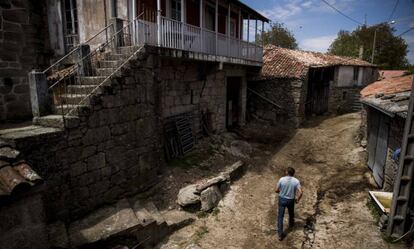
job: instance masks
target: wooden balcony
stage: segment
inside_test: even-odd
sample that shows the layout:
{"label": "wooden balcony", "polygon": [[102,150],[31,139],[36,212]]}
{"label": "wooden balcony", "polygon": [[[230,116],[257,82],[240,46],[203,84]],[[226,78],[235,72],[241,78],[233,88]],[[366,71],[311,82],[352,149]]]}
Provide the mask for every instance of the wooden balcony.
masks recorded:
{"label": "wooden balcony", "polygon": [[263,47],[256,44],[238,39],[229,35],[219,33],[161,16],[158,24],[154,22],[138,19],[134,20],[132,35],[134,37],[133,42],[136,45],[149,45],[176,50],[181,52],[186,51],[189,58],[211,61],[258,66],[262,66],[263,56]]}

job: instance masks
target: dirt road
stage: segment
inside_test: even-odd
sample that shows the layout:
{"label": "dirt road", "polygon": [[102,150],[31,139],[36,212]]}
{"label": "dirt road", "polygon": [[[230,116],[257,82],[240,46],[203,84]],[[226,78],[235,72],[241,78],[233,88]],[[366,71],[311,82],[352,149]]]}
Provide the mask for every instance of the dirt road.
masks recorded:
{"label": "dirt road", "polygon": [[[374,187],[369,185],[370,175],[364,163],[364,151],[356,143],[360,123],[359,114],[350,114],[342,116],[313,120],[306,127],[298,130],[282,144],[261,143],[250,141],[256,148],[247,173],[239,180],[232,185],[230,190],[214,212],[206,217],[198,219],[195,223],[171,235],[159,248],[165,249],[176,248],[184,248],[193,243],[204,249],[271,248],[395,248],[384,241],[367,206],[367,190]],[[274,191],[276,182],[282,175],[284,166],[292,166],[296,168],[298,178],[301,182],[304,189],[304,197],[296,207],[296,226],[281,243],[277,240],[275,228],[277,207],[277,196]]]}

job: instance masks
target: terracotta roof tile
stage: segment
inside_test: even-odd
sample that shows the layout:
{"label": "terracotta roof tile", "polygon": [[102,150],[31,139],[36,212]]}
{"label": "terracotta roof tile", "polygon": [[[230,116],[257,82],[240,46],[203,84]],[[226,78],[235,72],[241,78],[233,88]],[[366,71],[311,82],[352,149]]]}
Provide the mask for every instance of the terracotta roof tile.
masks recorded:
{"label": "terracotta roof tile", "polygon": [[272,45],[268,45],[264,47],[263,65],[260,78],[262,79],[269,78],[301,78],[305,76],[310,67],[318,67],[331,66],[344,65],[367,66],[375,66],[375,65],[359,59],[323,54],[324,53],[288,49],[282,48]]}
{"label": "terracotta roof tile", "polygon": [[390,78],[375,82],[375,83],[371,84],[364,88],[361,92],[361,96],[364,97],[372,96],[378,94],[382,94],[387,95],[394,94],[411,90],[412,83],[414,75],[409,75],[407,76],[402,76],[394,78]]}
{"label": "terracotta roof tile", "polygon": [[403,76],[407,71],[405,70],[381,70],[379,71],[380,77],[381,79],[385,79],[397,77]]}
{"label": "terracotta roof tile", "polygon": [[29,188],[41,182],[42,182],[42,178],[35,172],[27,162],[23,160],[19,160],[15,155],[19,155],[21,153],[16,150],[11,148],[11,146],[6,143],[2,143],[2,149],[6,152],[10,152],[10,156],[2,155],[0,159],[0,198],[2,198],[10,196],[18,190],[23,189]]}

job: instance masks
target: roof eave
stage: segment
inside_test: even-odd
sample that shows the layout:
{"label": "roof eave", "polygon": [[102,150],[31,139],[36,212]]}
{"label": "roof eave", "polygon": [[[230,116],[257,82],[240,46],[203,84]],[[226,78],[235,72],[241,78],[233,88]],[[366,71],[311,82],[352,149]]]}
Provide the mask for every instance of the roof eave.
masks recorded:
{"label": "roof eave", "polygon": [[271,21],[260,13],[249,6],[238,0],[231,0],[233,3],[239,6],[244,9],[245,9],[245,11],[250,13],[252,14],[252,18],[255,19],[268,23]]}

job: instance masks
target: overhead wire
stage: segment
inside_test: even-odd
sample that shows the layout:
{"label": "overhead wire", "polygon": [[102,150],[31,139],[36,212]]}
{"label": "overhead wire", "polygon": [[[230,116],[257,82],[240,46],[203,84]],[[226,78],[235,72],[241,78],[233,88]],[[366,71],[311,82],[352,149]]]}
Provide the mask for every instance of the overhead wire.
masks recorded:
{"label": "overhead wire", "polygon": [[360,25],[364,25],[364,24],[351,17],[347,15],[337,8],[325,0],[320,0],[330,7],[343,16],[352,21]]}
{"label": "overhead wire", "polygon": [[393,17],[394,14],[396,10],[399,3],[399,0],[396,0],[396,2],[389,17],[387,22],[389,23]]}
{"label": "overhead wire", "polygon": [[407,30],[398,35],[398,37],[400,37],[404,35],[412,30],[414,30],[414,27],[412,27]]}

